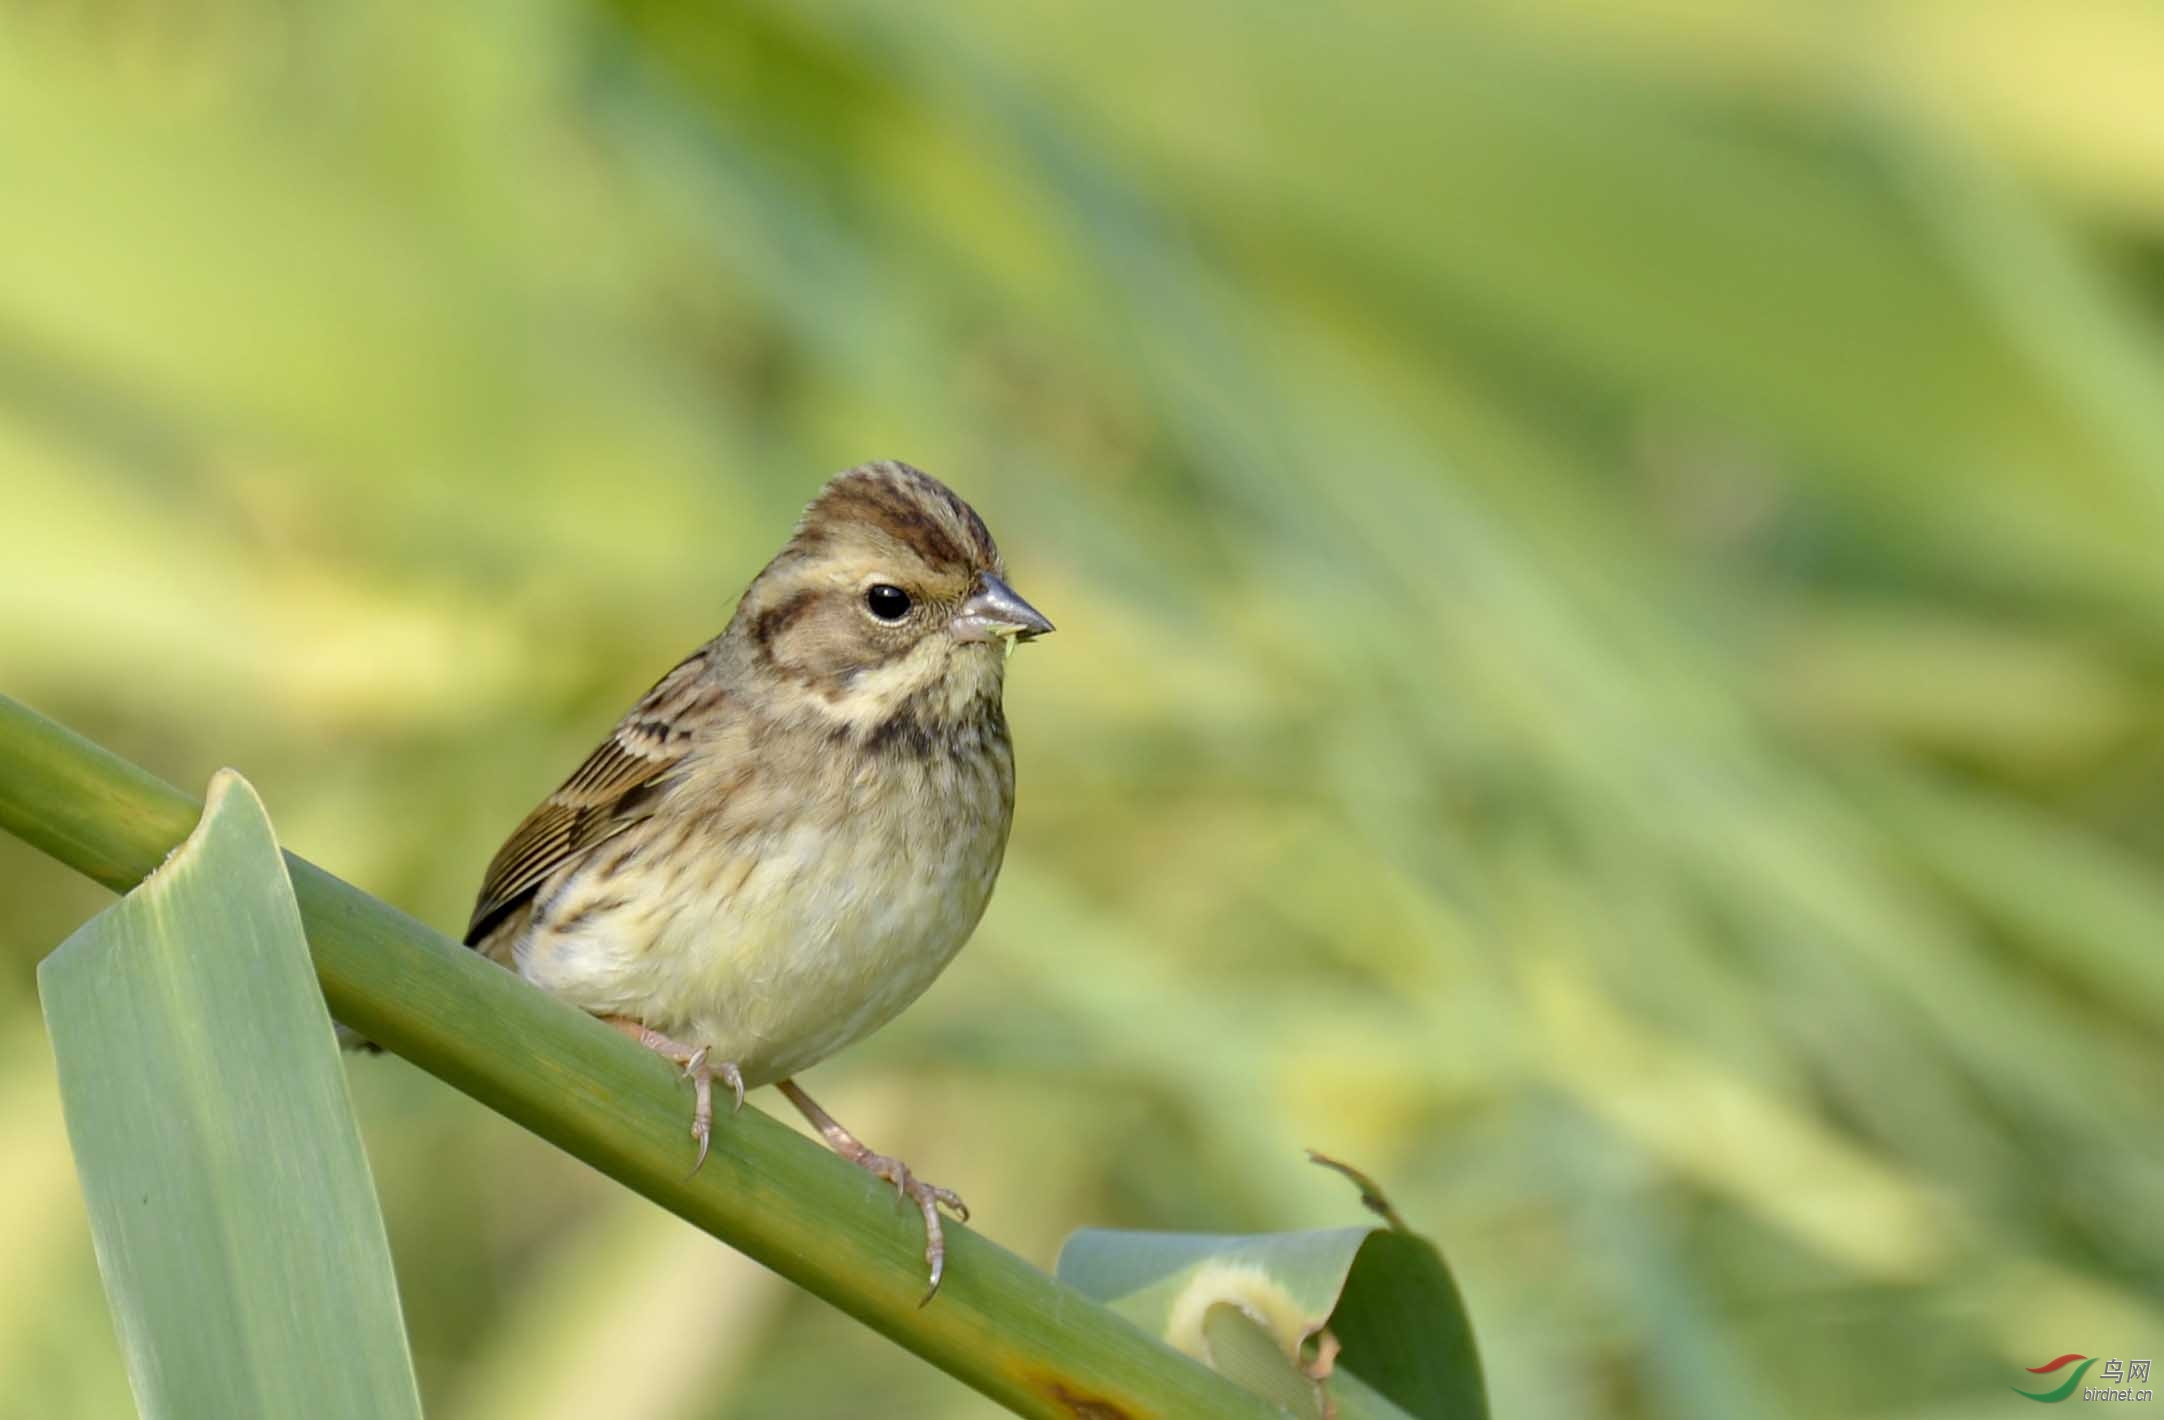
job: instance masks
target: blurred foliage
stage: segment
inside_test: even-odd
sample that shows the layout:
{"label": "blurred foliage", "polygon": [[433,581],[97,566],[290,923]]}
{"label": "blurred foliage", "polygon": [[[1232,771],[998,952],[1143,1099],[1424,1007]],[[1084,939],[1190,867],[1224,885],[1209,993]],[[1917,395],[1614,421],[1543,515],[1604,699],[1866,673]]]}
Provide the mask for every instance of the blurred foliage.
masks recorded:
{"label": "blurred foliage", "polygon": [[[2164,12],[2122,0],[1516,4],[994,6],[984,0],[328,5],[10,6],[0,28],[0,662],[8,690],[187,786],[243,765],[296,850],[443,926],[456,926],[496,840],[652,678],[710,632],[823,474],[869,457],[904,456],[948,478],[986,513],[1024,590],[1062,629],[1018,659],[1009,699],[1024,779],[1010,867],[976,944],[903,1022],[813,1076],[836,1114],[966,1194],[993,1235],[1044,1264],[1074,1225],[1265,1231],[1358,1221],[1299,1145],[1359,1161],[1451,1258],[1478,1329],[1499,1416],[1966,1416],[2052,1354],[2146,1355],[2164,1336],[2164,1044],[2164,394],[2156,333],[2164,286]],[[984,1402],[393,1061],[353,1067],[432,1415],[701,1417],[987,1414]],[[16,1225],[0,1302],[0,1371],[21,1414],[104,1417],[126,1406],[35,1015],[32,966],[102,899],[19,846],[0,843],[0,1198]]]}

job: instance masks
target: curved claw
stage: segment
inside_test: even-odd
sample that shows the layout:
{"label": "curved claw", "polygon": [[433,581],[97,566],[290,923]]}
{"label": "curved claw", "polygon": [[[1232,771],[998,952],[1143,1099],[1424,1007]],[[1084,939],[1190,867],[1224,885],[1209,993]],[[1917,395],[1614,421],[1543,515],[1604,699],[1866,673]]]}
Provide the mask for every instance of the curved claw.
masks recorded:
{"label": "curved claw", "polygon": [[711,1133],[710,1124],[703,1124],[695,1119],[691,1132],[698,1146],[697,1155],[692,1169],[687,1177],[694,1176],[700,1171],[709,1154]]}
{"label": "curved claw", "polygon": [[926,1235],[925,1257],[930,1271],[929,1288],[918,1304],[920,1308],[928,1304],[938,1292],[944,1270],[944,1236],[938,1212],[939,1197],[945,1190],[912,1179],[907,1192],[918,1205],[924,1220]]}
{"label": "curved claw", "polygon": [[695,1087],[695,1103],[692,1134],[698,1145],[698,1154],[691,1173],[695,1176],[706,1160],[710,1145],[712,1113],[712,1081],[718,1076],[730,1086],[733,1094],[732,1114],[741,1112],[746,1091],[742,1075],[736,1063],[726,1061],[713,1065],[708,1064],[709,1049],[701,1046],[685,1064],[685,1075],[693,1080]]}

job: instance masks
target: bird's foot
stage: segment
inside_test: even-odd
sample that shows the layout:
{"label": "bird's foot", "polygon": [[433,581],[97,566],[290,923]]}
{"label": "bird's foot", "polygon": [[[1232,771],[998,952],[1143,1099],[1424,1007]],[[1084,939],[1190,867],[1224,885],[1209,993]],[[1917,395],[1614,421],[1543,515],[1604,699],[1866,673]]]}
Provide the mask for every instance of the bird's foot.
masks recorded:
{"label": "bird's foot", "polygon": [[713,1081],[718,1078],[730,1086],[734,1095],[732,1113],[742,1110],[746,1086],[735,1062],[712,1062],[710,1046],[691,1046],[625,1017],[604,1017],[609,1024],[682,1068],[684,1076],[693,1081],[695,1097],[691,1134],[697,1145],[697,1156],[692,1172],[697,1174],[709,1152],[713,1112]]}
{"label": "bird's foot", "polygon": [[776,1085],[819,1131],[835,1151],[879,1179],[894,1184],[900,1196],[916,1203],[923,1220],[926,1240],[924,1255],[929,1269],[929,1288],[918,1305],[928,1304],[936,1294],[943,1278],[945,1245],[939,1209],[947,1208],[963,1221],[968,1221],[970,1211],[956,1192],[919,1179],[900,1159],[874,1152],[831,1117],[792,1080],[784,1079]]}
{"label": "bird's foot", "polygon": [[944,1241],[939,1209],[945,1207],[967,1222],[968,1209],[957,1193],[916,1177],[903,1161],[865,1149],[860,1155],[844,1154],[874,1176],[894,1185],[899,1195],[915,1203],[923,1217],[926,1239],[925,1256],[929,1269],[929,1287],[920,1305],[929,1302],[940,1286],[944,1268]]}

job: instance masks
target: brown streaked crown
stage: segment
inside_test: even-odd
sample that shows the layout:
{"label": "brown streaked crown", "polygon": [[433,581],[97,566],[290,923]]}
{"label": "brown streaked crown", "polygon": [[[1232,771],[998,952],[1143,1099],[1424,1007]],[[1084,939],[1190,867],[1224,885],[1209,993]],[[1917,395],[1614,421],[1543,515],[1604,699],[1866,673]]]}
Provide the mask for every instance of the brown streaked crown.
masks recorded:
{"label": "brown streaked crown", "polygon": [[935,477],[899,460],[863,464],[832,478],[809,506],[791,541],[790,550],[809,552],[852,541],[862,543],[888,540],[908,550],[925,565],[974,573],[1003,571],[1000,553],[981,517],[963,500]]}

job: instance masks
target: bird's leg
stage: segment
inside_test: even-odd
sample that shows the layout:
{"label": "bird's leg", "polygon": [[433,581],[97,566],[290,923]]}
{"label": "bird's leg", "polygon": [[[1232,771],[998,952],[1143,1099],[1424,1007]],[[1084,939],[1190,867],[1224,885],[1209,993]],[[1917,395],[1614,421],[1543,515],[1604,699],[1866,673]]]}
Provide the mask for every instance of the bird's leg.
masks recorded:
{"label": "bird's leg", "polygon": [[733,1112],[742,1110],[746,1087],[735,1062],[709,1062],[710,1048],[705,1046],[691,1047],[628,1017],[606,1016],[603,1020],[639,1043],[683,1068],[684,1075],[694,1082],[695,1102],[691,1132],[699,1147],[693,1173],[702,1166],[709,1150],[712,1119],[712,1082],[717,1076],[730,1086],[734,1095]]}
{"label": "bird's leg", "polygon": [[901,1160],[872,1151],[819,1106],[791,1079],[782,1079],[776,1085],[838,1154],[897,1187],[898,1193],[916,1203],[922,1215],[926,1234],[925,1256],[930,1270],[930,1286],[919,1306],[929,1302],[936,1293],[943,1277],[944,1243],[939,1207],[947,1207],[966,1222],[970,1211],[955,1192],[918,1179]]}

